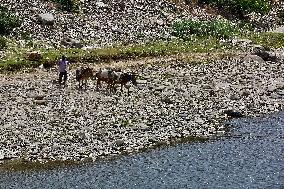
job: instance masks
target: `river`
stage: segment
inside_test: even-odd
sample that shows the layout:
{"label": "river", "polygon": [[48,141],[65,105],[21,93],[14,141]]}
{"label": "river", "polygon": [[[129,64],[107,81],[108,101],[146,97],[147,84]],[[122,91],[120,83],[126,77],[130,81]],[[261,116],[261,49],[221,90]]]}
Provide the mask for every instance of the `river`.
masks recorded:
{"label": "river", "polygon": [[282,112],[262,118],[252,119],[242,119],[231,121],[230,126],[229,136],[212,139],[206,142],[199,142],[179,144],[174,146],[166,147],[110,160],[99,161],[93,164],[80,165],[48,170],[26,171],[4,172],[0,173],[0,189],[42,189],[46,188],[57,189],[73,189],[122,188],[126,189],[139,188],[147,188],[151,189],[156,188],[175,188],[179,189],[184,188],[261,188],[284,189],[284,112]]}

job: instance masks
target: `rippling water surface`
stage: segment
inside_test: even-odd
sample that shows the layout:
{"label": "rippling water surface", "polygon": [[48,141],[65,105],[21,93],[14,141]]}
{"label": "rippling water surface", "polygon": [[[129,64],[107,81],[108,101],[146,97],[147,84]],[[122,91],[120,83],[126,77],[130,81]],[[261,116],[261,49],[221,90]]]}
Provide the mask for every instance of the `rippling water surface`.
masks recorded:
{"label": "rippling water surface", "polygon": [[102,161],[92,165],[85,165],[74,167],[64,168],[53,170],[13,172],[0,173],[0,189],[37,189],[50,188],[54,189],[77,188],[81,189],[88,188],[152,188],[175,188],[179,189],[184,188],[262,188],[284,189],[284,112],[266,118],[256,119],[236,120],[232,122],[231,137],[225,137],[207,142],[201,143],[182,144],[177,146],[154,150],[136,155],[132,155],[109,161]]}

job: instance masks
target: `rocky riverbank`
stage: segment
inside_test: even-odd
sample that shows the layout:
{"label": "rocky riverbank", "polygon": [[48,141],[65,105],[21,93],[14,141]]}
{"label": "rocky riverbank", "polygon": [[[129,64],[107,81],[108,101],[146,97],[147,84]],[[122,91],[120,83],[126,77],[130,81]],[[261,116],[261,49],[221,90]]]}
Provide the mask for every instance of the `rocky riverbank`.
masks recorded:
{"label": "rocky riverbank", "polygon": [[[158,1],[152,0],[142,1],[138,0],[124,1],[119,0],[107,1],[100,0],[90,1],[82,0],[78,1],[79,8],[78,12],[68,12],[58,9],[58,5],[52,1],[40,0],[0,0],[1,6],[6,7],[21,18],[22,22],[20,27],[14,29],[14,31],[10,34],[12,38],[17,39],[17,43],[23,45],[27,44],[31,45],[31,41],[35,42],[39,41],[40,46],[47,48],[67,46],[91,48],[96,48],[104,46],[109,46],[117,44],[129,44],[153,41],[154,40],[166,40],[174,38],[171,27],[174,22],[187,19],[200,20],[225,19],[225,15],[221,16],[214,8],[195,3],[191,4],[190,1],[178,1],[162,0]],[[246,15],[247,19],[259,30],[270,30],[283,23],[279,17],[280,12],[284,10],[284,5],[282,1],[278,0],[274,0],[274,2],[270,12],[264,16],[260,14],[253,13]]]}
{"label": "rocky riverbank", "polygon": [[[142,60],[135,62],[136,66],[128,67],[139,75],[137,87],[130,86],[131,95],[125,93],[110,94],[106,91],[95,91],[95,82],[89,82],[87,90],[79,90],[75,81],[75,71],[72,69],[67,88],[59,88],[55,82],[57,75],[56,71],[47,72],[40,69],[30,73],[19,73],[12,75],[1,75],[0,98],[0,163],[7,159],[42,160],[73,160],[94,159],[104,156],[135,152],[159,144],[192,136],[205,137],[218,133],[222,134],[225,129],[222,123],[229,117],[224,112],[234,112],[238,115],[249,116],[256,116],[283,110],[284,98],[284,64],[280,61],[251,61],[242,54],[234,58],[213,61],[209,64],[192,64],[185,59],[173,58],[157,58],[151,61]],[[131,61],[124,64],[131,65]]]}

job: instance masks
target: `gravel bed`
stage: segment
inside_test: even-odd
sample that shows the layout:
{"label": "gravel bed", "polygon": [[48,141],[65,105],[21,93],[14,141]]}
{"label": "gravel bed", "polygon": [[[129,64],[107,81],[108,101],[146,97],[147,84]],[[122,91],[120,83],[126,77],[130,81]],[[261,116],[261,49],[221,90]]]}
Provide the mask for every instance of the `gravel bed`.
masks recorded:
{"label": "gravel bed", "polygon": [[139,74],[137,87],[131,86],[129,97],[125,91],[110,95],[106,90],[96,91],[95,81],[90,81],[86,90],[79,90],[75,78],[75,70],[71,70],[67,88],[61,88],[56,84],[57,72],[53,70],[48,72],[40,70],[30,73],[20,73],[12,75],[0,75],[1,84],[0,89],[0,162],[9,159],[22,159],[30,161],[37,160],[79,160],[90,159],[95,160],[99,157],[134,152],[163,143],[193,136],[206,137],[224,133],[226,129],[223,124],[229,117],[224,112],[230,110],[246,116],[257,116],[283,110],[284,96],[284,66],[282,62],[244,62],[242,56],[229,60],[221,60],[208,64],[197,64],[193,65],[179,60],[171,61],[162,58],[153,63],[129,68]]}

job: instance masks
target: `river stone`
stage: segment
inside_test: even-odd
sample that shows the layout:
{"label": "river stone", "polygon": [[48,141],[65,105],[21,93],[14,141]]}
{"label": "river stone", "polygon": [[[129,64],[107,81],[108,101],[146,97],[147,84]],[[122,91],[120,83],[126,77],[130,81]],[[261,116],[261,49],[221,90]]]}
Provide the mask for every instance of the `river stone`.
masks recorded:
{"label": "river stone", "polygon": [[45,95],[37,95],[33,97],[35,98],[33,99],[38,100],[43,100],[45,97]]}
{"label": "river stone", "polygon": [[5,159],[5,155],[4,152],[0,151],[0,160],[1,160]]}
{"label": "river stone", "polygon": [[284,90],[280,90],[276,92],[278,93],[276,94],[282,95],[280,96],[284,96]]}
{"label": "river stone", "polygon": [[252,54],[254,55],[258,55],[260,57],[265,61],[274,61],[274,63],[277,59],[277,54],[269,49],[269,48],[261,46],[262,45],[255,45],[253,46],[253,50]]}
{"label": "river stone", "polygon": [[155,92],[156,91],[162,92],[166,87],[166,86],[161,85],[163,86],[159,86],[155,88]]}
{"label": "river stone", "polygon": [[240,100],[240,96],[236,94],[234,94],[230,96],[230,99],[233,100]]}
{"label": "river stone", "polygon": [[142,84],[140,85],[147,84],[147,80],[136,80],[137,84]]}
{"label": "river stone", "polygon": [[82,43],[78,40],[70,38],[66,38],[62,40],[61,43],[63,45],[68,47],[77,48],[83,48],[83,47]]}
{"label": "river stone", "polygon": [[268,51],[267,53],[269,54],[268,61],[276,62],[279,58],[279,55],[276,53],[272,51]]}
{"label": "river stone", "polygon": [[267,47],[265,47],[261,45],[253,45],[252,49],[253,47],[253,51],[251,52],[257,52],[263,51],[267,51],[271,50]]}
{"label": "river stone", "polygon": [[244,57],[243,61],[248,63],[251,62],[255,62],[264,63],[265,62],[260,56],[256,55],[248,55]]}
{"label": "river stone", "polygon": [[258,52],[254,52],[253,55],[256,55],[260,57],[265,61],[268,61],[270,56],[269,52],[265,51],[256,51]]}
{"label": "river stone", "polygon": [[109,6],[103,2],[99,1],[97,3],[96,1],[96,6],[100,8],[107,8]]}
{"label": "river stone", "polygon": [[284,33],[284,26],[280,26],[280,27],[275,28],[277,29],[272,30],[272,32],[277,33]]}
{"label": "river stone", "polygon": [[146,124],[144,123],[140,123],[137,125],[137,129],[138,128],[141,130],[145,131],[149,130],[150,127]]}
{"label": "river stone", "polygon": [[274,92],[279,88],[275,85],[270,85],[267,87],[267,91],[270,92]]}
{"label": "river stone", "polygon": [[154,143],[158,142],[158,139],[156,137],[152,137],[148,139],[148,142]]}
{"label": "river stone", "polygon": [[123,34],[125,32],[120,28],[119,28],[116,26],[115,26],[111,28],[112,32],[120,34]]}
{"label": "river stone", "polygon": [[276,99],[281,99],[282,97],[280,94],[276,93],[271,93],[270,96],[271,98]]}
{"label": "river stone", "polygon": [[53,25],[55,21],[55,20],[54,16],[50,13],[42,13],[44,14],[40,14],[38,15],[38,19],[41,24],[48,25]]}
{"label": "river stone", "polygon": [[169,97],[164,97],[163,99],[162,97],[162,102],[164,102],[168,104],[173,104],[175,102]]}
{"label": "river stone", "polygon": [[227,110],[225,110],[224,113],[225,114],[229,117],[234,118],[238,118],[243,117],[243,114],[241,112],[229,109]]}
{"label": "river stone", "polygon": [[252,44],[253,42],[251,40],[247,39],[242,39],[236,38],[238,39],[234,39],[231,41],[233,45],[236,45],[245,47]]}
{"label": "river stone", "polygon": [[248,97],[251,93],[251,92],[247,90],[244,90],[240,92],[240,95],[246,97]]}
{"label": "river stone", "polygon": [[47,105],[47,101],[45,100],[35,100],[35,104],[40,105]]}
{"label": "river stone", "polygon": [[125,143],[126,142],[122,139],[119,139],[115,141],[114,144],[119,147],[123,146]]}

